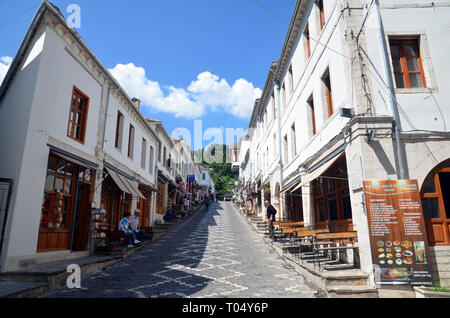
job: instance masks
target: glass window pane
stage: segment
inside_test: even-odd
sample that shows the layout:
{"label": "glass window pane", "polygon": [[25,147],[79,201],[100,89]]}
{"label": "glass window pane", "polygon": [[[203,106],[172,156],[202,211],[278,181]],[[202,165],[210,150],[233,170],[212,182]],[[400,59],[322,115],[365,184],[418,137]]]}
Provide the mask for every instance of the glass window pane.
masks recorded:
{"label": "glass window pane", "polygon": [[390,45],[391,55],[396,57],[400,56],[400,52],[397,44],[391,43]]}
{"label": "glass window pane", "polygon": [[72,106],[76,106],[76,96],[77,98],[76,94],[73,94],[72,102]]}
{"label": "glass window pane", "polygon": [[434,175],[429,177],[424,181],[422,193],[436,193],[436,189],[434,179]]}
{"label": "glass window pane", "polygon": [[55,188],[55,192],[62,192],[64,183],[64,179],[60,178],[58,178],[56,179]]}
{"label": "glass window pane", "polygon": [[400,58],[393,58],[393,66],[394,72],[403,72],[402,66]]}
{"label": "glass window pane", "polygon": [[80,97],[78,100],[78,108],[81,112],[83,109],[83,101]]}
{"label": "glass window pane", "polygon": [[51,172],[56,173],[57,161],[57,159],[55,157],[51,156],[49,157],[48,166],[48,171]]}
{"label": "glass window pane", "polygon": [[444,209],[446,214],[447,219],[450,219],[450,173],[449,173],[441,172],[443,173],[439,173],[439,180],[442,193],[442,197],[444,205]]}
{"label": "glass window pane", "polygon": [[71,163],[67,163],[67,177],[71,178],[73,174],[74,170],[74,165]]}
{"label": "glass window pane", "polygon": [[398,88],[405,88],[404,79],[402,74],[395,74],[395,80],[397,89]]}
{"label": "glass window pane", "polygon": [[68,213],[62,213],[62,221],[60,225],[60,228],[64,229],[66,228],[67,214]]}
{"label": "glass window pane", "polygon": [[416,48],[415,44],[412,42],[408,42],[404,44],[404,50],[405,56],[419,56],[419,55]]}
{"label": "glass window pane", "polygon": [[75,137],[76,139],[80,139],[81,138],[80,136],[81,128],[80,126],[76,126],[75,131]]}
{"label": "glass window pane", "polygon": [[75,122],[79,125],[81,125],[81,114],[82,113],[78,112],[76,114],[76,120]]}
{"label": "glass window pane", "polygon": [[352,219],[352,212],[351,205],[350,196],[349,196],[342,198],[343,210],[343,214],[344,219]]}
{"label": "glass window pane", "polygon": [[64,197],[63,198],[63,209],[61,210],[65,211],[68,211],[69,207],[69,202],[70,198],[66,196]]}
{"label": "glass window pane", "polygon": [[54,183],[54,179],[56,178],[52,175],[47,175],[45,185],[45,190],[49,191],[53,191]]}
{"label": "glass window pane", "polygon": [[72,181],[70,179],[66,179],[65,182],[64,193],[69,194],[71,193],[71,189]]}
{"label": "glass window pane", "polygon": [[50,208],[50,204],[51,196],[50,194],[44,194],[43,202],[42,205],[42,209],[48,209]]}
{"label": "glass window pane", "polygon": [[319,202],[318,206],[319,212],[319,221],[324,221],[326,220],[325,213],[324,203],[323,202]]}
{"label": "glass window pane", "polygon": [[73,121],[74,119],[74,110],[75,112],[74,108],[71,108],[70,116],[69,121]]}
{"label": "glass window pane", "polygon": [[64,176],[65,174],[66,162],[62,160],[59,160],[57,166],[57,173],[60,175]]}
{"label": "glass window pane", "polygon": [[79,171],[78,174],[78,179],[80,180],[84,180],[84,173],[85,169],[84,168],[79,166],[78,171]]}
{"label": "glass window pane", "polygon": [[411,72],[417,72],[421,71],[419,69],[418,59],[416,58],[408,58],[406,59],[407,63],[408,71]]}
{"label": "glass window pane", "polygon": [[339,219],[338,215],[337,206],[337,201],[335,200],[328,200],[328,203],[330,211],[330,216],[331,220],[337,220]]}
{"label": "glass window pane", "polygon": [[423,197],[422,202],[424,217],[426,219],[438,218],[440,217],[439,210],[438,198],[424,198]]}
{"label": "glass window pane", "polygon": [[70,122],[69,125],[68,136],[73,136],[73,126]]}
{"label": "glass window pane", "polygon": [[91,171],[90,169],[86,169],[86,171],[84,179],[85,181],[90,182],[91,180]]}
{"label": "glass window pane", "polygon": [[409,74],[410,79],[410,83],[411,87],[423,87],[421,76],[421,74]]}

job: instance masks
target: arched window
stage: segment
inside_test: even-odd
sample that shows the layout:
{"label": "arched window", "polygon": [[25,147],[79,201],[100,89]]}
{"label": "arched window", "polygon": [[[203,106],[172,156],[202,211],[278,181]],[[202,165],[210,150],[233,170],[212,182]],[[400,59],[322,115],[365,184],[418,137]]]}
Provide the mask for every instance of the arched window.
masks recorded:
{"label": "arched window", "polygon": [[423,210],[429,243],[431,245],[450,245],[450,161],[449,159],[432,170],[425,180],[422,186],[421,194]]}

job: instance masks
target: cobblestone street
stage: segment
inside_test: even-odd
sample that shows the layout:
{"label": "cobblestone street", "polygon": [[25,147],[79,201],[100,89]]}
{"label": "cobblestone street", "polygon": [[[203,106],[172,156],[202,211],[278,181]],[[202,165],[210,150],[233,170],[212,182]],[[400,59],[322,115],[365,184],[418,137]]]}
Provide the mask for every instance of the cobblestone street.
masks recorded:
{"label": "cobblestone street", "polygon": [[158,298],[163,297],[174,298],[178,297],[187,298],[229,297],[234,298],[307,298],[316,296],[316,291],[275,252],[264,242],[239,213],[230,202],[221,202],[213,204],[208,211],[201,211],[159,239],[128,258],[100,272],[93,273],[82,280],[81,289],[72,290],[64,287],[44,296],[51,298],[117,298]]}

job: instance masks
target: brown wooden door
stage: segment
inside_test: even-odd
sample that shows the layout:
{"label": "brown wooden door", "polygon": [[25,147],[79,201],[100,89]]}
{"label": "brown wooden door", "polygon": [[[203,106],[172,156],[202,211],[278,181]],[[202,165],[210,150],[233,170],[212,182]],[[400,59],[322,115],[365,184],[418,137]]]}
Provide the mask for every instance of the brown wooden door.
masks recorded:
{"label": "brown wooden door", "polygon": [[80,183],[78,196],[79,196],[78,204],[80,209],[77,212],[73,244],[72,251],[83,251],[87,250],[88,246],[88,240],[90,220],[90,203],[91,189],[91,185],[83,183]]}
{"label": "brown wooden door", "polygon": [[70,241],[72,229],[72,218],[73,214],[76,174],[76,165],[51,153],[49,158],[43,198],[40,227],[39,232],[37,248],[37,252],[46,252],[70,249]]}
{"label": "brown wooden door", "polygon": [[450,167],[446,167],[450,164],[448,163],[442,168],[436,168],[425,181],[422,190],[422,203],[429,244],[431,245],[450,245]]}

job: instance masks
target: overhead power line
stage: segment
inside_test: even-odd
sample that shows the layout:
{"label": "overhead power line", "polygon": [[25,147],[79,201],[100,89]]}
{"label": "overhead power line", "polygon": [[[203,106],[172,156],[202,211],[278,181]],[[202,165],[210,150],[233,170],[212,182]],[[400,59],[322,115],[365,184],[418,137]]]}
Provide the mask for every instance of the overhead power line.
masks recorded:
{"label": "overhead power line", "polygon": [[256,0],[252,0],[259,5],[267,11],[285,23],[289,25],[289,23],[273,11],[268,8],[258,1]]}
{"label": "overhead power line", "polygon": [[21,13],[9,19],[2,22],[0,22],[0,27],[20,17],[24,15],[34,9],[38,7],[41,4],[38,4],[34,6],[27,9]]}
{"label": "overhead power line", "polygon": [[[310,36],[307,36],[308,39],[313,41],[321,45],[325,48],[347,59],[351,60],[351,58],[347,56],[344,55],[336,50],[335,50],[315,39]],[[279,19],[286,24],[289,25],[289,23],[277,14],[268,8],[266,7],[258,1],[256,0],[252,0],[259,5],[267,11]]]}

